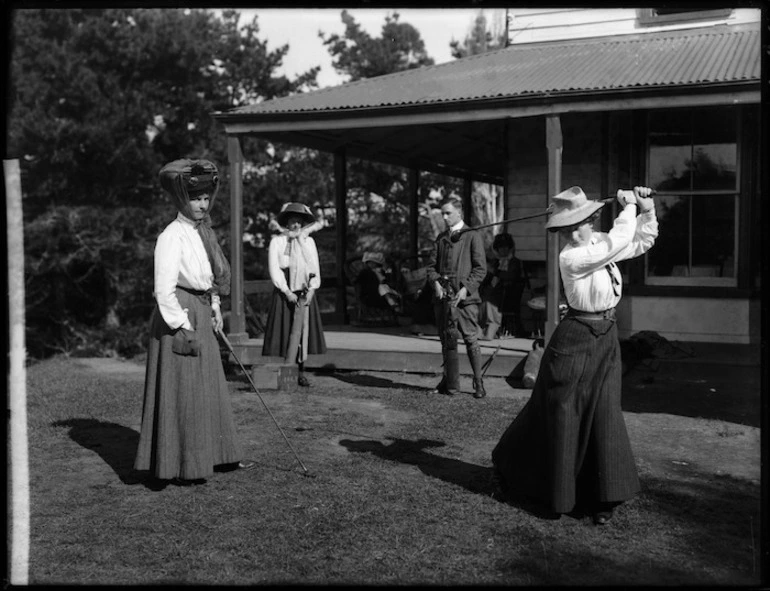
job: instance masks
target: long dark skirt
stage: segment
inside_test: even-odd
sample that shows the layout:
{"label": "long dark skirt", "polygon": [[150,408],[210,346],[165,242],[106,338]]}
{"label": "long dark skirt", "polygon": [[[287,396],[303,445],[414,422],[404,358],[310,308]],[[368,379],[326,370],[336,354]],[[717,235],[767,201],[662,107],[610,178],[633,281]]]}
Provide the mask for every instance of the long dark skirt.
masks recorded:
{"label": "long dark skirt", "polygon": [[150,323],[150,336],[147,359],[141,432],[134,469],[152,471],[156,477],[163,479],[180,478],[193,480],[211,477],[215,465],[234,463],[243,459],[243,451],[238,440],[232,413],[229,394],[217,340],[212,328],[210,304],[178,288],[176,294],[182,307],[186,309],[200,346],[199,356],[183,356],[172,352],[172,330],[166,325],[156,305]]}
{"label": "long dark skirt", "polygon": [[[289,306],[285,296],[276,288],[273,293],[266,323],[262,354],[264,356],[270,356],[285,357],[288,348],[293,320],[294,306]],[[327,351],[319,307],[314,296],[309,305],[308,354],[323,354]]]}
{"label": "long dark skirt", "polygon": [[493,462],[503,478],[503,483],[512,493],[535,499],[545,507],[557,513],[569,513],[577,504],[589,509],[597,502],[621,502],[634,496],[640,489],[637,471],[621,409],[621,362],[616,323],[609,320],[580,320],[567,317],[556,328],[543,355],[539,373],[530,399],[502,436],[492,454]]}

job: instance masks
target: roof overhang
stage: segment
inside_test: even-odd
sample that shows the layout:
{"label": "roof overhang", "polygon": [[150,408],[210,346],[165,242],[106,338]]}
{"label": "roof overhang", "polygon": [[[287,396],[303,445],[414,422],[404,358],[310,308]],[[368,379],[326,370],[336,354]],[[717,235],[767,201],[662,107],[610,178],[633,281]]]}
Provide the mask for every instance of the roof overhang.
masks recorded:
{"label": "roof overhang", "polygon": [[501,184],[503,177],[505,147],[502,121],[508,119],[585,112],[601,112],[680,107],[684,108],[761,103],[761,93],[757,83],[733,83],[671,88],[635,88],[611,92],[576,92],[498,99],[470,100],[424,105],[409,105],[285,113],[251,113],[225,112],[212,115],[224,125],[225,134],[258,136],[271,141],[332,152],[345,148],[346,155],[443,174]]}

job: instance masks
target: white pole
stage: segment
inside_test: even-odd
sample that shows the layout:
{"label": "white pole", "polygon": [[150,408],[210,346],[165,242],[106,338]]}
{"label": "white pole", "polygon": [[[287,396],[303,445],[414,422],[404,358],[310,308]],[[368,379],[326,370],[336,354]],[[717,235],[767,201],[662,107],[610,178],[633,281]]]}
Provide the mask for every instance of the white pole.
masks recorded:
{"label": "white pole", "polygon": [[29,478],[26,399],[24,260],[22,204],[19,160],[4,160],[7,219],[8,272],[9,358],[8,390],[10,399],[11,471],[12,523],[11,572],[10,581],[12,585],[28,585],[28,574],[30,521],[29,502]]}

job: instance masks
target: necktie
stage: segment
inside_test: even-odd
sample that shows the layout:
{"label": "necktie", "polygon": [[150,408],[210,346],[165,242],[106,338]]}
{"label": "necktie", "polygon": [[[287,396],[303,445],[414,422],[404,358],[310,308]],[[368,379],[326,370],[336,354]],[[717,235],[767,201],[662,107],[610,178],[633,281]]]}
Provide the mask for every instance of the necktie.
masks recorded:
{"label": "necktie", "polygon": [[610,276],[613,291],[616,296],[620,296],[619,289],[619,281],[616,274],[617,267],[613,261],[605,266],[605,270],[606,269]]}

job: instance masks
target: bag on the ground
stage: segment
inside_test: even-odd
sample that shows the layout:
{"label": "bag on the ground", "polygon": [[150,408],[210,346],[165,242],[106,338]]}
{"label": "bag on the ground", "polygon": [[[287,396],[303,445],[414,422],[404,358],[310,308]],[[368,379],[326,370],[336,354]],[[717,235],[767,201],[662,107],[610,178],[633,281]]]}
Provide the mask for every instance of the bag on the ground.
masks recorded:
{"label": "bag on the ground", "polygon": [[524,387],[530,389],[534,387],[537,377],[544,350],[544,349],[537,339],[533,343],[533,350],[528,353],[525,363],[522,381]]}

